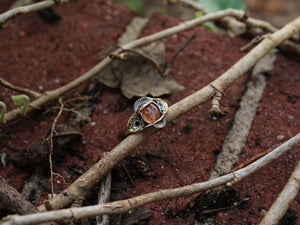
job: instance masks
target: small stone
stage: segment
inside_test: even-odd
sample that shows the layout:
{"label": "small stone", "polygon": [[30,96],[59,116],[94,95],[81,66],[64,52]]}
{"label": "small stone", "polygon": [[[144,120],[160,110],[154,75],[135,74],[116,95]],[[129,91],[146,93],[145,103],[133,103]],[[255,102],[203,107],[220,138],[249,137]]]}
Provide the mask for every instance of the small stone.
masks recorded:
{"label": "small stone", "polygon": [[146,107],[141,110],[141,114],[143,118],[147,123],[152,124],[154,123],[162,116],[160,111],[156,105],[152,103],[150,103],[150,104],[146,106]]}
{"label": "small stone", "polygon": [[277,135],[276,138],[277,141],[283,141],[285,137],[282,135]]}

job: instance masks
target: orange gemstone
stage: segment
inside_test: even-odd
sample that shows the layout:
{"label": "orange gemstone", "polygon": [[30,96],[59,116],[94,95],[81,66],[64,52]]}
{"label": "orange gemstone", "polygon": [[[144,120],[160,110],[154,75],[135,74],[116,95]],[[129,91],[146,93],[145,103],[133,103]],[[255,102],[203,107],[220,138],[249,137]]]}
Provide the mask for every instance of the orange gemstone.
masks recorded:
{"label": "orange gemstone", "polygon": [[141,110],[141,114],[143,118],[147,123],[152,124],[156,122],[161,116],[161,113],[159,109],[155,104],[151,103],[150,104],[146,106],[146,107]]}

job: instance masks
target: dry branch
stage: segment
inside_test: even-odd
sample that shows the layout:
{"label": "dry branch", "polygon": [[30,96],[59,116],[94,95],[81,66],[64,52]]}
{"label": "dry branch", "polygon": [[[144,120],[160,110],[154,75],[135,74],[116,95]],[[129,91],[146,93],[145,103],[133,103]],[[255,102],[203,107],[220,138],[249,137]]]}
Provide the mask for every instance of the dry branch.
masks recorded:
{"label": "dry branch", "polygon": [[[132,198],[124,200],[112,202],[107,204],[90,206],[78,208],[72,208],[47,212],[23,216],[14,215],[7,218],[3,225],[16,225],[35,224],[48,221],[59,220],[73,219],[77,220],[83,218],[91,217],[99,215],[110,214],[117,214],[131,211],[143,205],[162,200],[171,199],[190,195],[210,189],[225,184],[230,185],[237,182],[253,173],[269,163],[300,143],[300,132],[298,134],[281,145],[268,154],[246,167],[234,172],[217,178],[212,180],[200,183],[197,183],[174,189],[167,189],[142,195]],[[299,174],[297,176],[299,179]]]}
{"label": "dry branch", "polygon": [[[136,40],[124,45],[120,48],[116,50],[113,54],[118,54],[125,49],[131,49],[139,47],[150,43],[167,37],[171,35],[191,29],[208,21],[214,21],[226,16],[231,16],[235,17],[239,19],[245,19],[245,15],[244,11],[231,9],[220,11],[215,13],[211,13],[199,18],[194,19],[156,33]],[[99,63],[90,70],[76,79],[65,85],[57,89],[51,91],[47,91],[43,93],[41,97],[32,102],[27,109],[27,113],[37,108],[40,108],[48,102],[56,99],[60,97],[60,96],[96,75],[113,60],[109,57],[106,57]],[[8,122],[18,117],[21,113],[22,108],[17,108],[5,114],[6,121]]]}
{"label": "dry branch", "polygon": [[[176,103],[170,107],[166,117],[167,122],[170,122],[186,112],[194,108],[212,98],[216,94],[216,89],[221,92],[224,92],[230,86],[240,77],[244,74],[265,55],[272,49],[291,36],[300,29],[300,16],[280,30],[268,36],[258,45],[242,58],[221,76],[210,84],[200,90]],[[113,167],[130,154],[131,151],[150,136],[158,130],[152,129],[147,129],[143,132],[131,135],[118,144],[109,154],[95,164],[91,169],[86,172],[60,194],[49,200],[48,204],[54,209],[64,208],[71,204],[75,199],[84,199],[86,195],[96,183],[98,183]],[[127,44],[126,47],[132,47],[137,45],[141,45],[144,41],[148,43],[154,39],[155,35],[152,35]],[[168,31],[177,32],[178,27],[166,29]],[[165,32],[163,31],[156,34],[159,37],[165,36]],[[46,209],[44,205],[43,205],[38,208],[42,211]],[[106,58],[102,63],[106,63],[110,59]],[[97,70],[102,64],[101,63],[96,66]],[[87,72],[91,74],[93,72]]]}
{"label": "dry branch", "polygon": [[[300,55],[300,45],[295,43],[295,42],[289,40],[285,40],[283,43],[276,47],[278,48],[282,51],[289,54],[296,55],[298,58]],[[265,34],[261,29],[255,28],[250,28],[249,30],[248,28],[246,35],[250,37],[251,38],[256,39],[260,42],[263,38]],[[255,42],[255,40],[250,41],[253,42]]]}
{"label": "dry branch", "polygon": [[24,94],[34,96],[32,97],[37,98],[41,96],[41,94],[32,90],[16,86],[12,84],[0,77],[0,84],[4,86],[5,87],[10,89]]}
{"label": "dry branch", "polygon": [[[222,18],[217,21],[219,25],[229,31],[229,34],[233,33],[235,35],[241,35],[245,33],[250,35],[255,38],[255,37],[264,35],[265,33],[264,31],[272,33],[279,30],[270,23],[266,21],[253,18],[249,17],[245,20],[239,21],[235,18],[228,16],[223,18]],[[279,47],[282,51],[293,54],[300,55],[300,46],[296,44],[299,43],[299,35],[297,33],[290,37],[295,41],[285,40]],[[176,3],[180,2],[190,6],[196,10],[198,10],[206,14],[207,12],[197,1],[189,0],[179,0],[181,1],[176,1]]]}
{"label": "dry branch", "polygon": [[16,189],[11,186],[0,176],[0,198],[5,207],[12,211],[16,213],[22,214],[26,214],[35,213],[39,212],[37,208],[32,204],[25,199]]}
{"label": "dry branch", "polygon": [[25,14],[37,11],[51,7],[57,4],[63,4],[69,1],[70,0],[47,0],[43,1],[32,4],[11,9],[0,15],[0,26],[1,26],[14,17],[21,14]]}
{"label": "dry branch", "polygon": [[[240,21],[232,17],[228,16],[221,18],[217,21],[222,25],[220,26],[225,27],[225,29],[229,30],[229,33],[234,35],[240,35],[244,33],[245,33],[247,27],[245,26],[247,25]],[[177,2],[180,3],[185,4],[189,6],[190,6],[196,10],[203,12],[205,14],[207,14],[208,13],[206,9],[201,6],[197,1],[191,0],[181,0]]]}
{"label": "dry branch", "polygon": [[[98,204],[101,205],[109,202],[110,200],[111,189],[112,175],[110,171],[105,178],[101,181],[100,186],[98,193]],[[110,219],[109,215],[101,215],[96,217],[97,225],[109,225],[110,223]],[[106,152],[103,154],[103,158],[107,153],[109,152]]]}
{"label": "dry branch", "polygon": [[288,209],[290,205],[294,200],[299,191],[300,187],[300,162],[299,160],[298,164],[295,169],[284,188],[274,203],[266,215],[261,222],[260,225],[273,225],[278,224],[280,220],[284,215]]}

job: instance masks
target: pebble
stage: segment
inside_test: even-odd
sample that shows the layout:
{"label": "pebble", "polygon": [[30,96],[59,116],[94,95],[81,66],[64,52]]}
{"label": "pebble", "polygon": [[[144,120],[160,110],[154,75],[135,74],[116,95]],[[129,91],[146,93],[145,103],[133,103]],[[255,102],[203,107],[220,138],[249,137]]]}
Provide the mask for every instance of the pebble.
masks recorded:
{"label": "pebble", "polygon": [[277,135],[276,138],[277,141],[283,141],[285,137],[282,135]]}

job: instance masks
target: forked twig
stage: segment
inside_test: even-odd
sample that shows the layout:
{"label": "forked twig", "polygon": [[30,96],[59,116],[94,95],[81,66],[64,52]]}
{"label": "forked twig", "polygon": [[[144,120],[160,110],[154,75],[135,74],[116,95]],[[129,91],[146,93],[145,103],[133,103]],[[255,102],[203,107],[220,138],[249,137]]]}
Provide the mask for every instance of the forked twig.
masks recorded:
{"label": "forked twig", "polygon": [[182,187],[171,189],[167,189],[142,195],[128,199],[109,203],[101,205],[97,205],[78,208],[72,208],[52,211],[22,216],[15,215],[7,217],[3,225],[18,225],[35,224],[48,221],[71,219],[78,219],[107,214],[116,214],[128,212],[143,205],[158,201],[191,195],[200,192],[208,190],[224,184],[231,185],[238,180],[241,180],[260,169],[275,159],[300,143],[300,132],[298,134],[281,145],[265,156],[244,168],[229,174],[216,178],[212,180],[193,184]]}
{"label": "forked twig", "polygon": [[0,84],[10,89],[24,94],[34,96],[32,97],[37,98],[41,96],[41,93],[36,92],[32,90],[16,86],[12,84],[0,77]]}
{"label": "forked twig", "polygon": [[[124,45],[120,48],[116,50],[113,54],[118,54],[125,49],[133,49],[150,43],[167,37],[174,34],[192,29],[193,28],[204,23],[205,22],[219,19],[225,16],[231,16],[235,17],[239,19],[246,19],[244,11],[231,9],[227,9],[215,13],[211,13],[199,18],[194,19],[166,29],[148,36],[135,40]],[[112,62],[112,59],[108,56],[99,63],[87,72],[83,74],[79,77],[69,83],[54,90],[45,92],[37,99],[31,103],[27,111],[28,113],[36,108],[39,108],[45,104],[50,101],[58,98],[65,93],[74,88],[98,74],[102,69]],[[21,112],[20,107],[9,112],[5,116],[7,122],[8,122],[18,117]]]}

